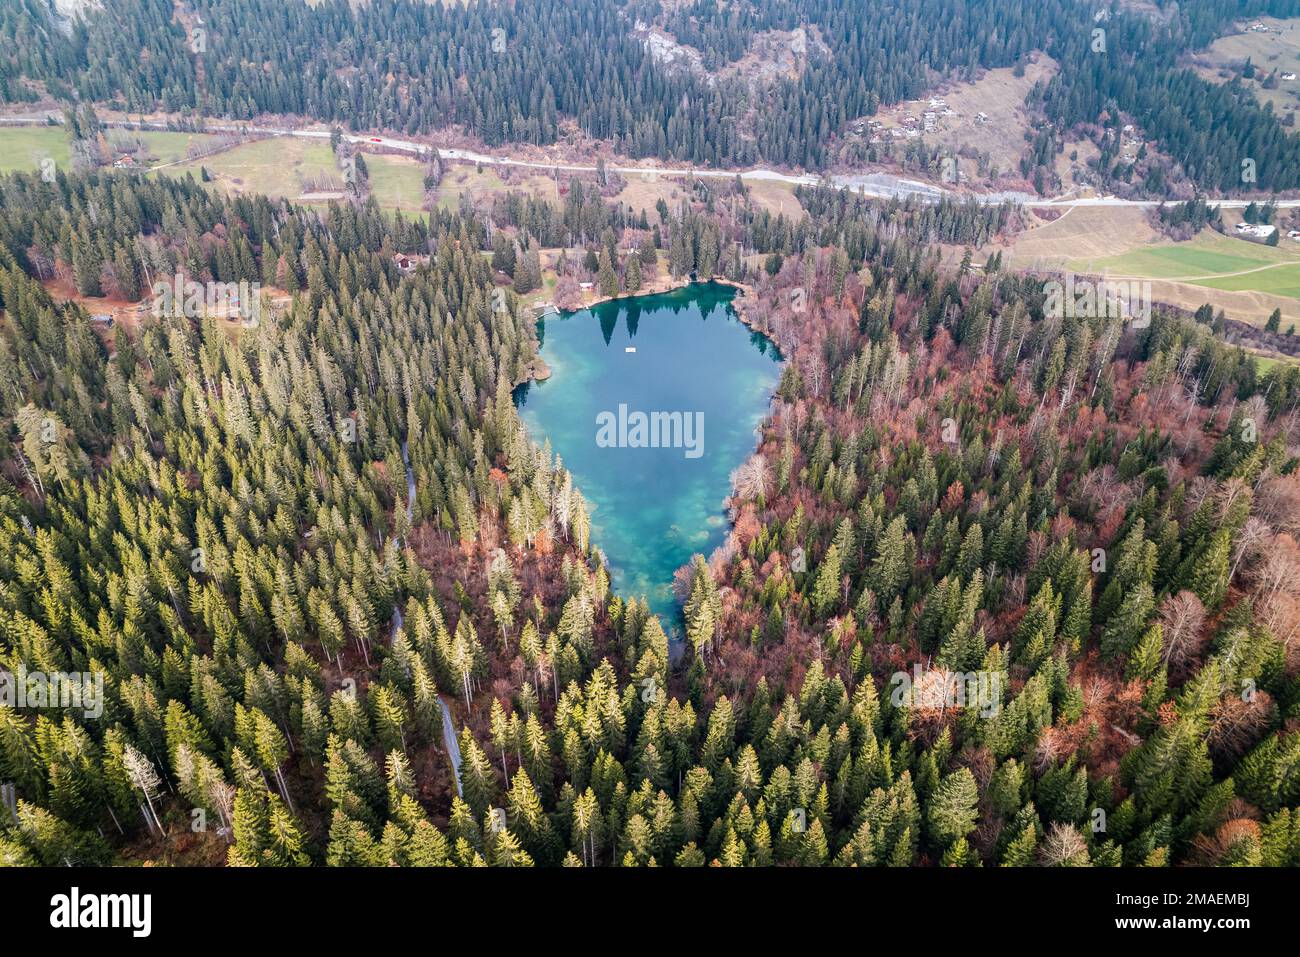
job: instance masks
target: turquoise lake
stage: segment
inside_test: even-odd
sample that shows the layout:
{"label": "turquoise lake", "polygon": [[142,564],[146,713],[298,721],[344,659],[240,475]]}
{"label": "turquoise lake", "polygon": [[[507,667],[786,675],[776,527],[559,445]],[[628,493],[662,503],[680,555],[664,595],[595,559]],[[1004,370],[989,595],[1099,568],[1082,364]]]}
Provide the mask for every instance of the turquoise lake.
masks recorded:
{"label": "turquoise lake", "polygon": [[530,434],[539,444],[548,439],[589,504],[593,542],[606,556],[615,590],[624,598],[645,597],[669,632],[680,631],[680,614],[672,594],[673,572],[698,552],[707,556],[724,541],[728,528],[723,501],[731,493],[730,473],[755,450],[756,435],[782,371],[776,347],[740,322],[730,304],[738,291],[717,283],[697,283],[668,293],[612,300],[575,313],[553,314],[537,323],[543,357],[552,371],[549,379],[520,386],[514,398]]}

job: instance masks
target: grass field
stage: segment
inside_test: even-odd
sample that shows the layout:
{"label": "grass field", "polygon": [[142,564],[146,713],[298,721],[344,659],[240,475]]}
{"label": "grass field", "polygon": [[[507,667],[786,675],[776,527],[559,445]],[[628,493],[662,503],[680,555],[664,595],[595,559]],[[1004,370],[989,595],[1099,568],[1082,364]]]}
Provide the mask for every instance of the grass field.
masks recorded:
{"label": "grass field", "polygon": [[177,163],[187,158],[191,146],[196,146],[202,151],[212,147],[218,137],[206,134],[164,131],[112,130],[109,134],[109,143],[113,146],[135,143],[142,144],[149,157],[149,165]]}
{"label": "grass field", "polygon": [[7,127],[0,130],[0,173],[37,170],[43,158],[52,158],[58,167],[66,168],[69,161],[69,150],[67,138],[62,127]]}
{"label": "grass field", "polygon": [[1160,242],[1108,257],[1075,259],[1068,264],[1074,271],[1153,280],[1154,296],[1189,308],[1206,301],[1224,309],[1230,317],[1260,323],[1275,309],[1281,309],[1285,321],[1300,321],[1300,245],[1284,238],[1276,248],[1205,230],[1193,239],[1180,243]]}
{"label": "grass field", "polygon": [[[1300,245],[1283,237],[1276,248],[1205,230],[1187,242],[1172,243],[1151,227],[1142,209],[1119,207],[1074,207],[1052,222],[1035,222],[1031,214],[1031,226],[1016,236],[1003,255],[1012,268],[1069,270],[1083,274],[1150,279],[1154,299],[1192,311],[1208,302],[1234,319],[1261,325],[1276,308],[1281,310],[1285,324],[1300,321]],[[1229,231],[1239,218],[1237,211],[1223,211],[1224,222]],[[997,246],[982,251],[990,254]]]}
{"label": "grass field", "polygon": [[[69,161],[69,146],[63,127],[35,127],[12,127],[0,128],[0,173],[37,169],[42,159],[49,157],[61,168],[66,168]],[[140,131],[112,130],[107,133],[110,148],[119,153],[127,145],[141,144],[150,165],[176,162],[186,158],[191,144],[205,146],[215,138],[210,135],[167,131]]]}
{"label": "grass field", "polygon": [[1300,365],[1300,360],[1295,359],[1287,356],[1273,355],[1266,355],[1254,353],[1258,373],[1262,374],[1266,373],[1275,366],[1280,364],[1285,365]]}
{"label": "grass field", "polygon": [[437,190],[437,206],[444,210],[454,210],[458,207],[461,195],[467,193],[476,199],[484,193],[498,192],[507,190],[506,184],[491,167],[483,167],[481,172],[468,165],[450,166],[445,172]]}
{"label": "grass field", "polygon": [[170,168],[164,173],[180,177],[192,172],[197,178],[201,167],[206,167],[214,183],[230,192],[243,193],[248,192],[261,193],[274,198],[296,199],[312,182],[329,181],[341,188],[342,178],[327,141],[292,137],[278,137],[244,144],[210,157]]}
{"label": "grass field", "polygon": [[1197,284],[1211,288],[1232,291],[1255,291],[1268,294],[1300,299],[1300,265],[1293,264],[1272,267],[1248,274],[1203,280]]}
{"label": "grass field", "polygon": [[[1225,274],[1244,273],[1266,267],[1259,275],[1261,282],[1268,275],[1292,265],[1300,264],[1300,245],[1283,239],[1277,247],[1253,243],[1204,230],[1195,238],[1186,242],[1161,244],[1133,249],[1116,256],[1071,260],[1071,266],[1078,270],[1115,272],[1120,274],[1198,282]],[[1295,247],[1295,252],[1288,249],[1288,245]],[[1240,288],[1260,288],[1248,285]]]}
{"label": "grass field", "polygon": [[423,183],[423,166],[414,158],[383,155],[365,155],[365,162],[369,173],[371,194],[382,208],[389,211],[400,211],[409,218],[422,217]]}
{"label": "grass field", "polygon": [[1161,236],[1149,225],[1144,210],[1128,207],[1075,207],[1066,210],[1054,220],[1044,222],[1035,211],[1027,213],[1028,227],[1016,236],[1008,255],[1018,265],[1026,266],[1036,264],[1066,267],[1071,261],[1089,257],[1099,258],[1114,256],[1158,242]]}

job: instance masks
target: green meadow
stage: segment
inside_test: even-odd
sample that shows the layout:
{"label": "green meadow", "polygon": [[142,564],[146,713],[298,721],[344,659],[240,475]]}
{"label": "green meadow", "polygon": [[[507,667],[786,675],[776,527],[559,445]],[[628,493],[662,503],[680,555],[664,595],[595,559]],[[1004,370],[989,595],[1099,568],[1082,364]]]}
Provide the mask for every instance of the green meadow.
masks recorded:
{"label": "green meadow", "polygon": [[1205,231],[1190,241],[1140,247],[1112,257],[1073,260],[1069,266],[1078,271],[1118,276],[1174,281],[1229,291],[1251,291],[1300,298],[1300,244],[1283,236],[1275,247]]}

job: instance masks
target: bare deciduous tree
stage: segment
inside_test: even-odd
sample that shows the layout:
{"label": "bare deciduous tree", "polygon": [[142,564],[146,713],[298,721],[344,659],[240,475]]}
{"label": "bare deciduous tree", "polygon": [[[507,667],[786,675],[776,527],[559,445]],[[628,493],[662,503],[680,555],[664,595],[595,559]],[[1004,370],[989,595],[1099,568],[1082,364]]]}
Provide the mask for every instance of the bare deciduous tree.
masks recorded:
{"label": "bare deciduous tree", "polygon": [[132,745],[128,744],[124,748],[122,764],[132,784],[144,798],[145,804],[141,805],[141,811],[151,832],[163,833],[163,828],[153,806],[153,801],[160,793],[161,781],[153,765],[146,756]]}
{"label": "bare deciduous tree", "polygon": [[761,453],[752,455],[732,473],[731,480],[737,497],[742,500],[754,500],[765,499],[771,490],[772,474],[766,459]]}
{"label": "bare deciduous tree", "polygon": [[1201,646],[1201,635],[1206,615],[1205,609],[1199,598],[1191,591],[1185,590],[1166,599],[1160,608],[1160,623],[1162,627],[1165,663],[1177,669],[1183,667]]}
{"label": "bare deciduous tree", "polygon": [[1074,825],[1058,822],[1053,822],[1039,850],[1040,860],[1044,866],[1058,867],[1063,866],[1087,866],[1089,862],[1087,843]]}

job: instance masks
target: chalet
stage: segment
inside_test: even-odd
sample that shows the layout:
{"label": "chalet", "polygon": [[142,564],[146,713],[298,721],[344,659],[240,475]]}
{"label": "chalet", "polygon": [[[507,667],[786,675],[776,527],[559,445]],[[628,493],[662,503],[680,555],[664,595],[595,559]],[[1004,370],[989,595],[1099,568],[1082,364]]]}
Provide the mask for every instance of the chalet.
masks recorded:
{"label": "chalet", "polygon": [[987,123],[989,121],[989,117],[986,113],[981,111],[975,115],[975,122],[981,124]]}
{"label": "chalet", "polygon": [[106,327],[111,327],[113,324],[113,316],[110,314],[94,314],[90,317],[92,323]]}
{"label": "chalet", "polygon": [[126,169],[135,167],[136,163],[134,158],[128,154],[121,154],[112,164],[114,169]]}
{"label": "chalet", "polygon": [[593,282],[588,281],[579,282],[579,288],[584,291],[592,289],[594,285]]}
{"label": "chalet", "polygon": [[412,259],[406,255],[398,253],[393,257],[399,272],[406,273],[411,271],[414,265]]}

